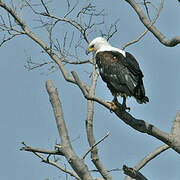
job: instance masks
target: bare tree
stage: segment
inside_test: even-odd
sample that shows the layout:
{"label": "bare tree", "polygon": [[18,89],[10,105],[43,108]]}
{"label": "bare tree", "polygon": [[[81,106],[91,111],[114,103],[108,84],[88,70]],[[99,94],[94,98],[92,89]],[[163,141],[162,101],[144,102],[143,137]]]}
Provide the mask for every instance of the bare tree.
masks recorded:
{"label": "bare tree", "polygon": [[[102,28],[105,19],[104,10],[97,11],[95,6],[91,3],[81,6],[81,3],[73,3],[69,0],[67,0],[67,6],[63,16],[58,16],[57,12],[53,10],[53,1],[48,1],[40,0],[34,2],[30,0],[21,0],[19,4],[15,4],[12,0],[9,4],[0,0],[1,11],[7,12],[6,15],[0,15],[0,30],[3,35],[0,46],[18,36],[28,36],[34,43],[39,45],[42,49],[42,53],[49,56],[49,60],[42,62],[35,62],[28,56],[26,68],[30,70],[41,67],[47,66],[50,72],[57,70],[61,71],[62,75],[67,82],[75,84],[79,88],[87,102],[88,106],[86,122],[86,131],[89,144],[89,150],[81,157],[75,153],[69,137],[68,131],[63,113],[63,109],[59,98],[58,93],[51,80],[46,81],[46,88],[50,98],[61,142],[55,145],[55,150],[51,150],[31,147],[24,142],[21,150],[32,152],[45,163],[52,165],[64,172],[79,180],[80,179],[86,180],[95,179],[97,180],[102,178],[94,178],[91,171],[88,167],[84,160],[89,152],[91,155],[91,159],[96,168],[96,171],[100,173],[103,179],[109,180],[113,179],[109,172],[117,169],[107,170],[99,157],[97,147],[104,139],[108,137],[108,133],[98,141],[95,140],[93,127],[94,107],[94,102],[99,104],[110,110],[110,104],[99,97],[95,96],[96,83],[99,75],[96,69],[96,65],[93,57],[89,59],[79,59],[80,50],[85,49],[89,42],[89,36],[96,32],[105,37],[109,40],[118,31],[117,21],[109,26],[105,31]],[[168,148],[171,148],[180,154],[180,110],[172,124],[172,129],[171,133],[164,132],[159,128],[141,119],[137,119],[127,112],[117,108],[114,113],[118,118],[137,131],[150,135],[161,141],[165,144],[148,155],[133,168],[127,167],[125,164],[122,169],[126,175],[125,179],[133,179],[143,180],[147,178],[138,171],[146,165],[146,164]],[[161,0],[159,9],[151,2],[143,1],[144,13],[139,3],[137,3],[133,0],[125,0],[137,14],[140,20],[147,29],[135,40],[125,43],[122,47],[122,49],[139,41],[149,31],[165,46],[173,47],[180,43],[180,35],[169,39],[164,36],[162,32],[155,27],[155,23],[159,16],[165,0]],[[90,64],[92,68],[91,75],[91,83],[85,82],[81,80],[77,72],[71,71],[70,75],[65,65],[67,64],[75,65]],[[24,11],[29,8],[36,19],[35,24],[33,29],[24,18]],[[67,31],[58,38],[55,32],[58,28],[65,25],[73,30],[69,37]],[[57,156],[64,156],[72,169],[65,168],[58,163]],[[41,39],[34,31],[39,28],[44,29],[47,33],[47,39]],[[152,20],[149,10],[148,4],[155,8],[156,12]],[[51,156],[56,157],[52,160]]]}

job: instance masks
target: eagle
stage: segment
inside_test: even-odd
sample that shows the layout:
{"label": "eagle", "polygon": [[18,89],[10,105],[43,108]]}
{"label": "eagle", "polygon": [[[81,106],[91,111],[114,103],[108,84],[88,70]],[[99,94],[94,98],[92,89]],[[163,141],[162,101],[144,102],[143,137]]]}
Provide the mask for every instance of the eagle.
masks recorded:
{"label": "eagle", "polygon": [[122,96],[123,100],[121,108],[124,110],[129,109],[130,111],[130,108],[126,106],[126,98],[129,97],[134,97],[139,104],[145,103],[149,102],[149,98],[145,95],[145,89],[143,83],[143,74],[140,68],[138,63],[132,54],[118,48],[112,47],[106,39],[102,37],[97,37],[89,43],[88,50],[87,48],[86,54],[93,52],[95,55],[96,64],[97,64],[101,78],[106,83],[108,88],[114,97],[110,107],[114,111],[117,107],[118,103],[117,96]]}

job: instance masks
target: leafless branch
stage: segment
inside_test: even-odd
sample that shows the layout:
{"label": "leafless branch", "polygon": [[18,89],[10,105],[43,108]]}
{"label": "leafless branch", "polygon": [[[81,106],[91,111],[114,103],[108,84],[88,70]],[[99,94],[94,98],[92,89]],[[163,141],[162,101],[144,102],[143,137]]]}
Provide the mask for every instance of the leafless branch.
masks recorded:
{"label": "leafless branch", "polygon": [[54,86],[51,80],[48,80],[46,83],[46,88],[50,97],[50,101],[52,105],[57,126],[59,134],[61,138],[62,146],[62,148],[61,148],[64,153],[64,155],[71,166],[81,179],[88,180],[93,180],[86,165],[85,166],[84,161],[77,156],[74,151],[71,144],[65,122],[63,113],[62,108],[61,102],[58,96],[57,90]]}
{"label": "leafless branch", "polygon": [[50,14],[48,8],[44,2],[43,0],[40,0],[47,14]]}
{"label": "leafless branch", "polygon": [[174,141],[172,146],[176,149],[176,148],[179,149],[180,147],[180,110],[179,110],[173,122],[171,132],[174,138]]}
{"label": "leafless branch", "polygon": [[[174,139],[172,135],[164,132],[159,129],[151,124],[148,123],[143,120],[136,119],[129,114],[128,112],[124,111],[116,110],[118,111],[114,111],[117,116],[124,122],[136,130],[142,133],[145,133],[154,137],[171,146],[172,146]],[[180,153],[179,149],[174,148],[174,150]]]}
{"label": "leafless branch", "polygon": [[94,148],[95,147],[100,143],[106,138],[109,136],[109,131],[104,137],[97,142],[91,147],[89,149],[83,156],[82,159],[86,159],[84,158],[89,154],[87,153],[91,152]]}
{"label": "leafless branch", "polygon": [[128,46],[136,43],[142,39],[146,34],[149,30],[147,28],[143,33],[138,36],[137,39],[134,40],[126,43],[124,44],[123,45],[121,48],[123,50]]}
{"label": "leafless branch", "polygon": [[[148,27],[143,33],[138,36],[138,38],[132,41],[126,43],[120,48],[124,50],[127,46],[134,44],[141,40],[146,34],[149,30]],[[164,4],[164,0],[161,0],[161,3],[159,9],[157,9],[157,15],[156,15],[151,23],[151,27],[154,23],[155,25],[156,20],[159,18],[161,10],[162,10]]]}
{"label": "leafless branch", "polygon": [[[106,171],[109,172],[114,172],[119,171],[123,171],[123,169],[118,168],[114,168]],[[90,170],[90,172],[100,172],[96,169],[92,169],[94,170]]]}
{"label": "leafless branch", "polygon": [[[64,156],[63,151],[62,153],[59,149],[57,150],[50,150],[39,148],[32,148],[26,145],[27,146],[22,147],[20,150],[24,151],[23,150],[25,151],[34,152],[46,154],[51,155],[60,155]],[[24,142],[21,144],[26,144]]]}
{"label": "leafless branch", "polygon": [[60,18],[56,16],[48,14],[44,13],[46,14],[41,14],[41,15],[50,17],[51,18],[55,19],[59,21],[65,22],[71,25],[76,28],[76,29],[80,31],[80,32],[83,36],[87,43],[89,43],[89,41],[86,34],[86,29],[85,29],[81,26],[82,25],[78,23],[71,20],[69,20],[65,18]]}
{"label": "leafless branch", "polygon": [[46,65],[52,64],[55,62],[51,61],[46,61],[41,63],[37,62],[33,62],[31,57],[28,57],[27,61],[27,65],[24,65],[25,68],[30,71],[31,70],[38,68],[39,68]]}
{"label": "leafless branch", "polygon": [[150,16],[149,11],[146,0],[142,0],[145,1],[143,3],[145,7],[146,11],[149,21],[151,21],[151,20]]}
{"label": "leafless branch", "polygon": [[78,18],[82,15],[89,15],[90,17],[95,16],[104,16],[104,9],[98,12],[96,10],[96,6],[95,6],[90,3],[88,3],[88,4],[80,9],[76,16]]}
{"label": "leafless branch", "polygon": [[95,6],[91,5],[91,3],[87,3],[89,4],[79,10],[79,12],[78,12],[76,17],[78,17],[76,18],[80,17],[80,15],[84,14],[88,14],[89,11],[91,14],[90,15],[92,16],[92,12],[95,11]]}
{"label": "leafless branch", "polygon": [[104,37],[108,40],[113,37],[116,32],[117,34],[118,29],[117,28],[117,24],[119,20],[120,19],[116,20],[113,24],[109,24],[111,25],[107,28],[106,26],[105,28],[106,32],[103,32],[101,29],[100,32],[102,37]]}
{"label": "leafless branch", "polygon": [[67,0],[67,10],[69,11],[71,5],[69,0]]}
{"label": "leafless branch", "polygon": [[11,40],[18,35],[23,35],[21,34],[16,34],[12,35],[10,37],[6,38],[5,39],[5,35],[3,38],[1,42],[0,43],[0,47],[5,43]]}
{"label": "leafless branch", "polygon": [[138,171],[137,171],[133,168],[128,167],[125,165],[123,165],[123,170],[125,174],[137,180],[147,180],[147,178]]}
{"label": "leafless branch", "polygon": [[[170,148],[169,146],[165,144],[166,145],[163,145],[159,147],[154,151],[152,152],[144,158],[137,164],[135,165],[133,169],[137,171],[138,171],[143,168],[146,164],[152,160],[160,154]],[[123,179],[126,180],[131,180],[132,178],[128,176],[127,176]]]}
{"label": "leafless branch", "polygon": [[68,64],[80,65],[81,64],[91,63],[92,65],[92,63],[91,59],[85,60],[75,61],[71,61],[64,59],[66,60],[61,61],[64,62]]}
{"label": "leafless branch", "polygon": [[[95,96],[94,95],[90,96],[89,91],[87,91],[83,84],[80,80],[76,72],[74,71],[71,72],[74,78],[76,83],[81,90],[84,96],[87,100],[95,101],[106,107],[110,109],[110,107],[109,103],[108,103],[101,99]],[[93,142],[92,146],[94,144]]]}
{"label": "leafless branch", "polygon": [[7,14],[7,20],[4,19],[2,15],[0,15],[0,31],[4,33],[4,36],[0,43],[0,47],[1,46],[5,43],[13,39],[18,36],[23,35],[24,35],[24,32],[19,30],[15,28],[14,27],[13,23],[11,22],[11,18],[9,14]]}
{"label": "leafless branch", "polygon": [[[51,153],[47,153],[47,151],[45,150],[39,149],[39,148],[35,150],[35,149],[30,147],[24,142],[21,143],[25,146],[21,148],[21,150],[25,150],[26,152],[26,150],[31,152],[41,159],[42,161],[43,162],[51,165],[56,167],[62,171],[74,177],[75,179],[80,180],[81,180],[79,176],[76,173],[76,172],[69,170],[68,169],[61,166],[54,161],[51,161],[50,158]],[[46,157],[42,156],[40,153],[48,154],[48,156]]]}
{"label": "leafless branch", "polygon": [[177,137],[176,138],[180,137],[180,110],[179,110],[176,116],[176,117],[173,122],[172,128],[172,132],[173,136]]}
{"label": "leafless branch", "polygon": [[[93,101],[89,99],[88,102],[88,111],[86,121],[86,128],[87,136],[90,147],[92,147],[96,142],[94,136],[93,121],[94,117],[94,103]],[[91,150],[91,157],[92,161],[97,169],[98,169],[99,173],[102,175],[105,180],[112,180],[112,178],[108,171],[105,169],[100,159],[98,154],[98,150],[96,146]],[[97,82],[98,74],[96,73],[96,69],[95,65],[93,65],[92,74],[92,80],[91,85],[88,96],[92,96],[91,97],[95,95],[95,90]],[[75,72],[72,72],[73,76],[75,79],[77,83],[80,88],[82,87],[82,89],[80,89],[86,93],[83,89],[82,85],[81,84],[80,80]]]}
{"label": "leafless branch", "polygon": [[131,5],[131,6],[136,12],[139,17],[139,18],[144,25],[148,28],[150,32],[152,32],[155,37],[164,45],[170,47],[172,47],[178,45],[180,42],[180,36],[173,37],[173,38],[169,40],[169,39],[162,34],[156,27],[151,24],[151,23],[147,18],[141,9],[138,5],[134,0],[124,0]]}
{"label": "leafless branch", "polygon": [[[43,4],[44,8],[45,8],[46,12],[40,12],[34,9],[32,5],[27,1],[26,2],[28,5],[32,10],[35,14],[42,16],[51,18],[57,21],[58,22],[65,22],[71,25],[77,29],[81,34],[82,35],[84,40],[88,43],[89,43],[88,36],[88,32],[86,31],[91,31],[91,28],[94,26],[96,26],[100,23],[95,23],[87,25],[86,23],[83,27],[83,23],[78,21],[81,15],[88,15],[89,17],[89,22],[91,22],[92,16],[103,16],[102,11],[96,13],[95,6],[93,6],[89,3],[88,5],[84,7],[78,12],[76,16],[78,18],[71,20],[73,19],[68,19],[67,16],[74,10],[77,5],[77,4],[71,9],[69,9],[67,13],[63,16],[65,17],[58,17],[54,15],[50,14],[50,11],[49,13],[48,9],[45,4]],[[68,3],[68,7],[70,7],[69,4],[69,0]],[[42,0],[40,1],[43,2]]]}
{"label": "leafless branch", "polygon": [[70,4],[69,0],[67,0],[68,4],[68,8],[66,14],[64,16],[65,19],[69,14],[71,14],[76,7],[78,3],[76,3],[70,10]]}
{"label": "leafless branch", "polygon": [[170,148],[168,145],[165,144],[159,147],[154,151],[152,152],[148,155],[135,166],[134,169],[139,170],[144,167],[147,163],[156,157],[163,152]]}
{"label": "leafless branch", "polygon": [[16,6],[14,4],[13,0],[10,0],[10,5],[11,3],[12,9],[15,13],[16,11]]}
{"label": "leafless branch", "polygon": [[[54,53],[52,49],[51,49],[29,29],[28,28],[22,20],[14,13],[12,9],[7,6],[6,4],[1,1],[0,2],[0,7],[1,7],[7,11],[8,11],[10,15],[14,18],[17,23],[22,29],[24,31],[24,35],[25,34],[38,44],[39,44],[42,49],[50,56],[53,61],[57,64],[61,71],[66,81],[73,83],[75,83],[75,80],[72,78],[64,67],[63,62],[62,64],[61,58],[59,58],[57,54]],[[84,84],[82,85],[86,87],[86,91],[87,90],[89,89],[88,85]]]}

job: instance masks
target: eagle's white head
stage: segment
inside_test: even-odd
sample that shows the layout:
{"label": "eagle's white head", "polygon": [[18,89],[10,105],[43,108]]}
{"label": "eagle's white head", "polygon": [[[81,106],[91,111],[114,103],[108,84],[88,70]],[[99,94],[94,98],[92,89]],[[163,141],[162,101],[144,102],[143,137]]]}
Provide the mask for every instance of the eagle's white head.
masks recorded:
{"label": "eagle's white head", "polygon": [[98,37],[96,38],[90,42],[89,46],[88,47],[87,54],[90,52],[95,52],[95,53],[99,52],[102,48],[107,48],[112,46],[107,42],[108,41],[104,38],[102,37]]}
{"label": "eagle's white head", "polygon": [[122,50],[111,46],[105,38],[101,37],[98,37],[96,38],[90,42],[90,43],[86,52],[86,54],[91,53],[89,52],[94,52],[96,53],[106,51],[114,51],[119,52],[125,56],[125,52]]}

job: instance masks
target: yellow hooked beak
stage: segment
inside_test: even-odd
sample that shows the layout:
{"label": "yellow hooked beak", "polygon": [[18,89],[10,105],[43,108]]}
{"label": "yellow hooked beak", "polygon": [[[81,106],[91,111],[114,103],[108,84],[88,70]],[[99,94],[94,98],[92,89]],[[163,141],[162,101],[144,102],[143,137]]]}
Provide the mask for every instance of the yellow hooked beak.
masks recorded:
{"label": "yellow hooked beak", "polygon": [[89,53],[94,51],[94,47],[88,47],[88,49],[86,51],[86,55],[90,54]]}

